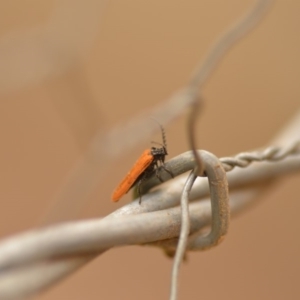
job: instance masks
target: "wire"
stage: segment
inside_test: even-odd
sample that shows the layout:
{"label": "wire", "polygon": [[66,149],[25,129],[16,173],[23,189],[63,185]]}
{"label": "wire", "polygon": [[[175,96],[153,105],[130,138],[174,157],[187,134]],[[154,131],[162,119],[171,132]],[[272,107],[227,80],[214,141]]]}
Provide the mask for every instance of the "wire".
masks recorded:
{"label": "wire", "polygon": [[[138,205],[138,200],[128,204],[105,218],[101,219],[72,222],[34,230],[3,240],[0,244],[0,299],[6,299],[9,295],[18,293],[23,296],[33,294],[47,287],[76,270],[85,263],[111,247],[132,244],[147,244],[166,247],[174,238],[178,237],[181,221],[180,207],[173,207],[178,204],[186,178],[177,177],[159,190],[155,191],[144,196],[142,205]],[[261,162],[251,165],[246,168],[233,170],[228,173],[228,183],[232,187],[231,198],[231,210],[233,215],[245,208],[260,191],[256,186],[249,187],[252,183],[265,181],[291,172],[300,170],[300,158],[299,151],[294,151],[282,160],[271,163]],[[190,231],[192,235],[205,226],[210,225],[211,219],[210,200],[190,203]],[[208,184],[206,178],[198,178],[190,195],[191,200],[202,198],[209,193]],[[190,153],[182,155],[184,159],[180,161],[189,164],[193,155]],[[248,183],[248,188],[241,191],[235,189],[241,187]],[[44,272],[33,272],[42,267]],[[26,286],[26,293],[20,288]],[[284,147],[280,150],[288,149],[293,147]],[[28,274],[39,274],[32,277]]]}
{"label": "wire", "polygon": [[268,161],[272,162],[281,160],[291,155],[296,154],[300,152],[300,141],[296,141],[285,147],[280,147],[272,146],[274,147],[269,147],[261,151],[248,152],[244,152],[239,154],[234,157],[225,157],[220,159],[226,171],[229,171],[236,167],[240,167],[242,168],[246,167],[253,162],[258,161]]}
{"label": "wire", "polygon": [[178,277],[180,265],[184,257],[188,240],[188,237],[190,229],[189,203],[189,194],[195,181],[197,177],[197,168],[195,168],[190,174],[184,186],[181,198],[181,226],[178,244],[175,255],[172,269],[171,282],[170,300],[176,300],[177,296]]}

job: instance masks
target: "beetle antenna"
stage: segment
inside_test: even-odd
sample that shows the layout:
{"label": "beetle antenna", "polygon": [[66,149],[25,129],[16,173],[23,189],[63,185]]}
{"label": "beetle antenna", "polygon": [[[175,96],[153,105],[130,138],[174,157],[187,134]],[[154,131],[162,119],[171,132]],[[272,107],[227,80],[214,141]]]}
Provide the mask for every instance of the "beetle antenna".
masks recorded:
{"label": "beetle antenna", "polygon": [[165,131],[162,125],[160,125],[162,135],[163,145],[165,148],[166,150],[167,148],[166,136]]}
{"label": "beetle antenna", "polygon": [[160,126],[162,138],[163,143],[163,147],[167,150],[167,146],[166,137],[165,131],[162,125],[153,117],[150,117]]}

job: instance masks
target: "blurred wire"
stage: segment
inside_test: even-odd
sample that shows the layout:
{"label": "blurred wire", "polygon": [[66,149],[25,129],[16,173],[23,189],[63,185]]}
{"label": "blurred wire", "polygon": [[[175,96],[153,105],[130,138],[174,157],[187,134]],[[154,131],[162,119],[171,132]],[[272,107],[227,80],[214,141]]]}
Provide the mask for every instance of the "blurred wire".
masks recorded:
{"label": "blurred wire", "polygon": [[77,0],[62,0],[60,1],[55,1],[55,6],[48,20],[43,24],[23,30],[9,32],[0,38],[0,68],[1,72],[0,83],[0,94],[4,94],[37,84],[47,79],[55,77],[64,73],[79,64],[92,46],[99,30],[99,25],[106,1],[89,0],[85,1]]}

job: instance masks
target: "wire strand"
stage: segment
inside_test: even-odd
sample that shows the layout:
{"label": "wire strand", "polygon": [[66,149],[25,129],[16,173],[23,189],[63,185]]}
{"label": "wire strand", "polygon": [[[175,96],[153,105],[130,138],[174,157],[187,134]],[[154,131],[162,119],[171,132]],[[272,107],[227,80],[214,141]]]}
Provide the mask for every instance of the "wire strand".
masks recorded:
{"label": "wire strand", "polygon": [[181,198],[181,226],[178,244],[175,255],[171,274],[171,283],[170,300],[176,300],[178,291],[178,283],[179,269],[185,253],[190,229],[189,205],[189,194],[191,190],[195,180],[197,177],[197,169],[195,168],[190,174],[184,186]]}

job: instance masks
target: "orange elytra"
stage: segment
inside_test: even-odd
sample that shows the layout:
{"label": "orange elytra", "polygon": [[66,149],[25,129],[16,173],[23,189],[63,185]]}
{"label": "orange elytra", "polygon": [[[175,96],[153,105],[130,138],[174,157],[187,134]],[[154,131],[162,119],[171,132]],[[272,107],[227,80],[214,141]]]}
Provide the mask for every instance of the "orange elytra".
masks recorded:
{"label": "orange elytra", "polygon": [[112,201],[117,202],[124,195],[135,185],[137,184],[137,191],[140,198],[138,203],[141,203],[141,198],[140,189],[142,182],[151,176],[154,172],[160,181],[162,181],[159,174],[159,170],[158,162],[160,162],[160,166],[173,177],[173,175],[164,165],[165,157],[168,153],[167,154],[166,140],[165,133],[163,128],[160,124],[162,136],[163,143],[160,148],[154,147],[150,149],[145,150],[125,177],[117,187],[113,193],[112,197]]}

